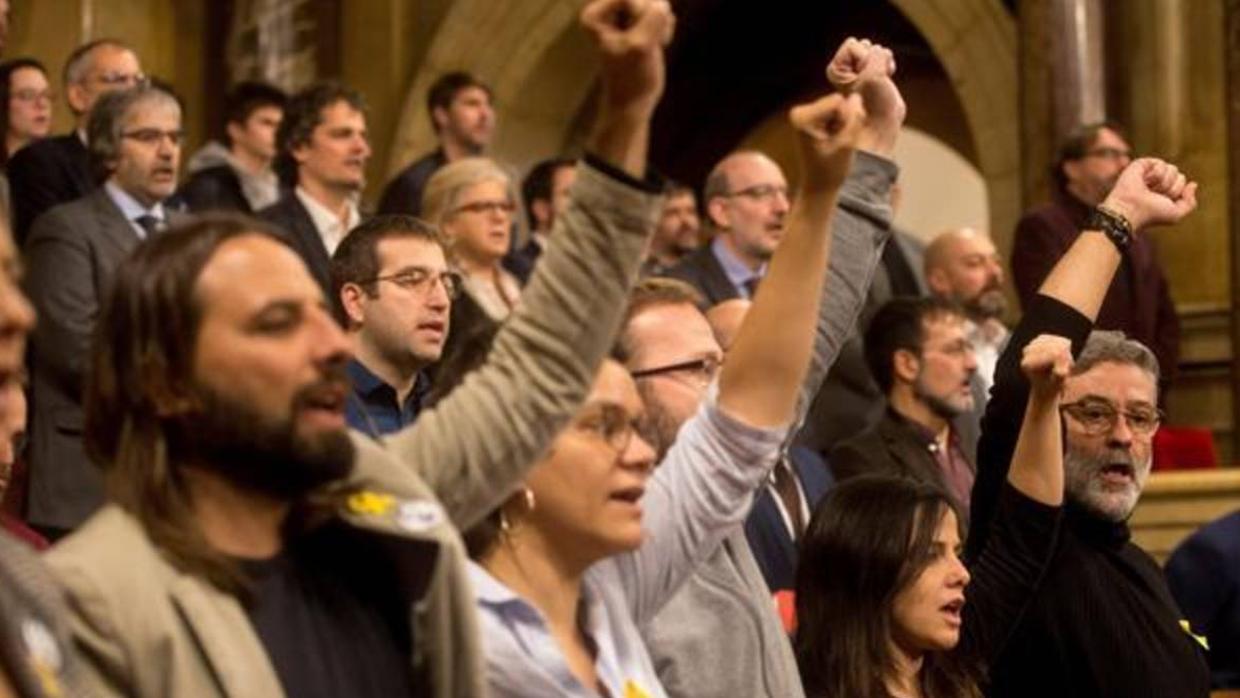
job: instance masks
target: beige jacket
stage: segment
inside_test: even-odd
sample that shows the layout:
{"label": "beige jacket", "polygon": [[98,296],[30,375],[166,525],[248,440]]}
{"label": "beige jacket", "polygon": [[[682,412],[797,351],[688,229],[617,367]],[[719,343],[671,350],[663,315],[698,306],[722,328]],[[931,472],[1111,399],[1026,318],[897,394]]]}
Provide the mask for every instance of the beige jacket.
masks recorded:
{"label": "beige jacket", "polygon": [[[456,698],[484,695],[484,675],[463,546],[457,532],[477,522],[503,500],[584,400],[601,359],[606,355],[637,272],[643,246],[661,208],[661,198],[636,189],[587,165],[580,168],[569,211],[558,219],[552,243],[523,294],[523,302],[498,334],[489,362],[435,409],[425,411],[413,426],[388,438],[382,447],[357,435],[358,456],[349,487],[358,490],[340,516],[355,526],[410,542],[406,558],[416,563],[427,591],[411,609],[416,644],[414,663],[428,674],[435,697]],[[283,695],[277,676],[240,603],[198,579],[181,573],[164,560],[132,517],[110,505],[49,553],[51,565],[72,596],[74,636],[84,653],[94,688],[104,696],[266,698]]]}

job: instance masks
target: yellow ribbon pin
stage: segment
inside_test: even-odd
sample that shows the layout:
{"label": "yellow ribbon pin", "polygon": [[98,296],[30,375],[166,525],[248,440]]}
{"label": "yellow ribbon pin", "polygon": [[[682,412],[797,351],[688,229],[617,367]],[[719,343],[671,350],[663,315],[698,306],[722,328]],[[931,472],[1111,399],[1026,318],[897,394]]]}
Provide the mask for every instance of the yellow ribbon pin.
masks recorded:
{"label": "yellow ribbon pin", "polygon": [[623,698],[651,698],[651,695],[641,688],[632,680],[626,680],[624,687],[624,691]]}
{"label": "yellow ribbon pin", "polygon": [[395,498],[391,495],[368,491],[360,491],[349,496],[346,503],[351,513],[362,515],[383,516],[392,511],[395,506]]}
{"label": "yellow ribbon pin", "polygon": [[1201,635],[1195,634],[1192,630],[1190,624],[1187,620],[1181,619],[1179,622],[1181,628],[1191,637],[1201,645],[1203,649],[1209,651],[1209,647],[1207,638]]}

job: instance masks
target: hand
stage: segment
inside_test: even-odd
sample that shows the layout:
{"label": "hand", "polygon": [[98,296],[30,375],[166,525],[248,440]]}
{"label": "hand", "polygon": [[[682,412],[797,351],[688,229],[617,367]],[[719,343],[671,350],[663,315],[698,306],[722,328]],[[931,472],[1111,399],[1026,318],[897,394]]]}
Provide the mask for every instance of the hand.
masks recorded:
{"label": "hand", "polygon": [[1031,383],[1031,395],[1039,399],[1045,400],[1057,398],[1065,379],[1070,375],[1074,362],[1071,352],[1071,342],[1066,338],[1054,335],[1042,334],[1033,339],[1022,351],[1021,369]]}
{"label": "hand", "polygon": [[831,94],[811,103],[792,107],[789,118],[798,133],[805,169],[804,188],[811,189],[838,190],[847,176],[859,139],[866,113],[859,95]]}
{"label": "hand", "polygon": [[1103,205],[1125,216],[1135,232],[1150,226],[1177,223],[1196,208],[1197,182],[1190,182],[1174,165],[1155,158],[1142,158],[1132,162],[1120,175]]}
{"label": "hand", "polygon": [[668,0],[594,0],[583,9],[580,16],[581,25],[591,34],[600,52],[603,107],[614,115],[627,115],[639,119],[649,119],[664,89],[665,79],[664,47],[670,42],[674,31],[675,19]]}
{"label": "hand", "polygon": [[861,94],[867,115],[861,148],[888,155],[892,152],[908,108],[892,78],[897,68],[893,53],[882,45],[873,43],[867,39],[850,38],[842,43],[826,69],[827,78],[836,89],[845,94]]}

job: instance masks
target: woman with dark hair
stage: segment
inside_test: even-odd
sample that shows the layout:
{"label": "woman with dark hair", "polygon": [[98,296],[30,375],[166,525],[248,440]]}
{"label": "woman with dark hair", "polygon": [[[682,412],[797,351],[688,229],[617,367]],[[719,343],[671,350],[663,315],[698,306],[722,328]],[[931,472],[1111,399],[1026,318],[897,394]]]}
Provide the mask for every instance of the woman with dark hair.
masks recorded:
{"label": "woman with dark hair", "polygon": [[990,544],[969,569],[960,560],[964,538],[963,521],[949,493],[935,485],[894,477],[861,477],[838,486],[819,506],[802,541],[796,598],[798,627],[794,643],[808,697],[815,698],[968,698],[980,697],[986,664],[998,652],[1032,594],[1053,547],[1063,500],[1063,459],[1058,405],[1060,387],[1072,364],[1068,340],[1044,334],[1026,346],[1021,365],[1033,388]]}
{"label": "woman with dark hair", "polygon": [[7,176],[7,165],[10,158],[22,147],[49,134],[51,126],[53,96],[45,67],[38,61],[32,58],[18,58],[0,63],[0,133],[4,133],[4,142],[0,152],[0,203],[3,207],[3,214],[7,219],[9,210],[9,190]]}

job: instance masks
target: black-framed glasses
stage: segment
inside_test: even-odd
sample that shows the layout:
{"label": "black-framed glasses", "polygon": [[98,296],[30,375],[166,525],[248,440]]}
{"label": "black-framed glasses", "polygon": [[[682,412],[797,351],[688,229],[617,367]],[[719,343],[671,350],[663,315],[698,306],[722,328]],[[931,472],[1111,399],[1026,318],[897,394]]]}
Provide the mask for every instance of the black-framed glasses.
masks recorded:
{"label": "black-framed glasses", "polygon": [[451,271],[444,271],[437,274],[425,269],[409,269],[392,274],[380,276],[358,282],[360,284],[388,281],[403,289],[419,293],[428,293],[432,287],[433,282],[437,280],[449,298],[454,300],[461,294],[463,283],[463,277],[458,273]]}
{"label": "black-framed glasses", "polygon": [[726,194],[727,197],[735,197],[739,196],[761,201],[765,201],[772,200],[780,196],[788,200],[789,197],[789,190],[786,186],[782,186],[769,184],[763,184],[743,188]]}
{"label": "black-framed glasses", "polygon": [[453,213],[465,212],[479,214],[498,212],[503,212],[507,214],[512,214],[515,210],[515,205],[512,201],[506,200],[486,200],[484,201],[478,201],[460,205],[453,209]]}
{"label": "black-framed glasses", "polygon": [[576,427],[606,442],[618,457],[627,450],[635,432],[632,416],[620,405],[609,403],[602,403],[587,407],[584,414],[576,420]]}
{"label": "black-framed glasses", "polygon": [[1085,153],[1085,157],[1097,157],[1111,160],[1132,159],[1133,155],[1131,150],[1109,147],[1099,147],[1091,149]]}
{"label": "black-framed glasses", "polygon": [[637,370],[629,372],[632,378],[637,379],[680,373],[691,376],[703,384],[708,384],[713,381],[722,365],[722,360],[715,357],[705,357],[697,359],[663,366]]}
{"label": "black-framed glasses", "polygon": [[159,144],[163,139],[167,139],[175,146],[179,146],[183,142],[184,136],[184,131],[180,130],[164,130],[153,128],[144,128],[124,132],[120,135],[124,138],[136,141],[145,145],[151,146]]}
{"label": "black-framed glasses", "polygon": [[[1111,432],[1117,424],[1121,411],[1108,401],[1092,398],[1085,398],[1073,403],[1061,405],[1060,409],[1075,420],[1087,434],[1099,435]],[[1164,418],[1162,411],[1152,406],[1142,406],[1123,411],[1122,414],[1132,432],[1144,436],[1153,433]]]}

